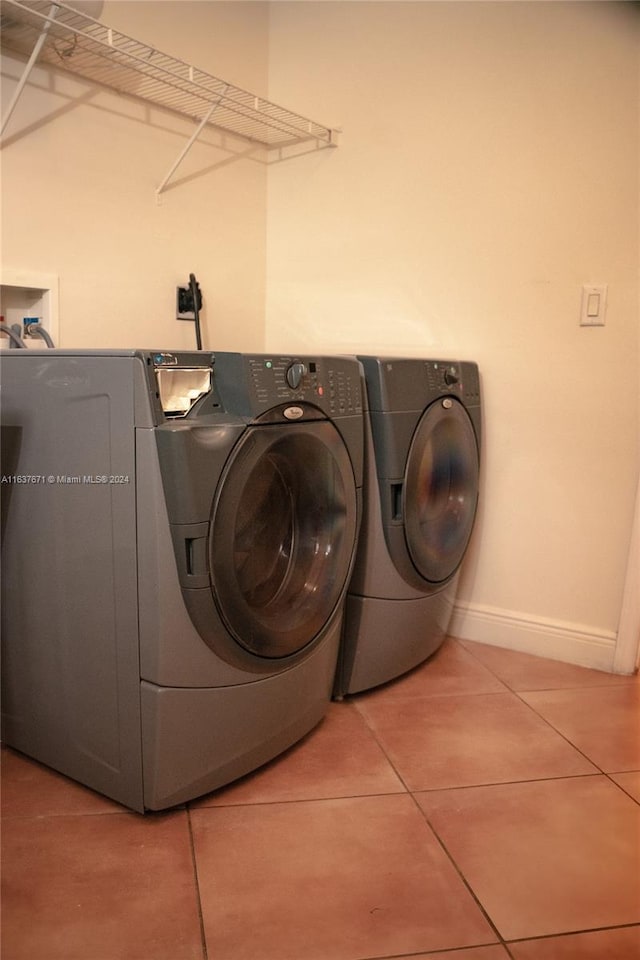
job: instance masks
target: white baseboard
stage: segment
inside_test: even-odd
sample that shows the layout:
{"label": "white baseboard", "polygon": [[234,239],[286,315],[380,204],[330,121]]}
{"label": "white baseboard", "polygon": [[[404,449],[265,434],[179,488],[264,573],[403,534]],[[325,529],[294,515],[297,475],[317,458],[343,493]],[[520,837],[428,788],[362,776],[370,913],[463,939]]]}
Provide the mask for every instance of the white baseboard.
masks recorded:
{"label": "white baseboard", "polygon": [[455,605],[449,631],[451,636],[501,647],[595,669],[613,672],[616,647],[616,634],[562,621],[555,621],[482,605],[460,603]]}

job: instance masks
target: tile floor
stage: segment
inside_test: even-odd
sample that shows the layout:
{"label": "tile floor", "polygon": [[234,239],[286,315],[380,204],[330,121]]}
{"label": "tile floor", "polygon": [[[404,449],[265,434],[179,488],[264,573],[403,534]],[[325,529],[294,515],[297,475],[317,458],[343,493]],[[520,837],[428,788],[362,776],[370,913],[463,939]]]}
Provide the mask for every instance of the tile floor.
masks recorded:
{"label": "tile floor", "polygon": [[3,750],[2,833],[3,927],[1,960],[399,960],[638,960],[640,949],[640,682],[451,638],[428,663],[385,687],[332,705],[320,727],[280,758],[235,784],[172,812],[139,816],[7,749]]}

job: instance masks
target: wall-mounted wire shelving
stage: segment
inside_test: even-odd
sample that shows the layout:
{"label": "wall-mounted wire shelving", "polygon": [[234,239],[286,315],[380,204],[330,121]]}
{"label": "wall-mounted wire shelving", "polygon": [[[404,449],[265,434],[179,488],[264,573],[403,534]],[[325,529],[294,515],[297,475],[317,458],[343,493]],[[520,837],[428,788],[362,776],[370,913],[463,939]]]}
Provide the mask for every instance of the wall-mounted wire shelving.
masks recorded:
{"label": "wall-mounted wire shelving", "polygon": [[4,130],[33,66],[40,62],[65,70],[82,78],[198,121],[196,131],[156,192],[160,193],[201,131],[207,124],[248,141],[270,148],[280,148],[314,141],[318,147],[336,146],[336,131],[264,99],[125,35],[58,0],[32,0],[0,0],[0,41],[6,49],[29,58],[2,121]]}

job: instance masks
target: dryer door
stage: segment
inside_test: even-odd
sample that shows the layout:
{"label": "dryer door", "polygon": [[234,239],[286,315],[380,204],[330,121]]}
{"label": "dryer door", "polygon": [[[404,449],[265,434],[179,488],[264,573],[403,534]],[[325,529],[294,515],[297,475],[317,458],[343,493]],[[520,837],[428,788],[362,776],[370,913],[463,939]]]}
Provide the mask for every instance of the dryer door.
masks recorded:
{"label": "dryer door", "polygon": [[454,398],[447,397],[430,405],[423,415],[413,436],[407,461],[404,489],[404,521],[407,546],[413,564],[423,578],[432,583],[442,583],[453,575],[462,561],[471,534],[477,506],[479,477],[479,457],[477,440],[471,421],[463,405]]}
{"label": "dryer door", "polygon": [[254,427],[247,429],[222,477],[210,524],[210,567],[214,597],[227,628],[238,643],[253,654],[268,658],[281,658],[295,654],[313,641],[333,614],[345,590],[355,547],[357,524],[356,486],[350,459],[337,429],[328,421]]}

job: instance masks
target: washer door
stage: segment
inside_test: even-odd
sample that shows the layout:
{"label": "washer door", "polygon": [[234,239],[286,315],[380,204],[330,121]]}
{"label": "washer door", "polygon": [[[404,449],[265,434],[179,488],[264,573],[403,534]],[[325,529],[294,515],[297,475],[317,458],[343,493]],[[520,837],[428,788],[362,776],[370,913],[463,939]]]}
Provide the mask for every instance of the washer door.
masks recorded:
{"label": "washer door", "polygon": [[407,461],[404,489],[404,524],[407,547],[414,566],[424,579],[433,583],[442,583],[453,575],[462,561],[471,533],[477,508],[479,476],[479,457],[477,440],[471,421],[463,405],[454,398],[445,398],[434,403],[425,411],[413,436]]}
{"label": "washer door", "polygon": [[210,524],[209,563],[214,598],[226,626],[237,642],[253,654],[270,659],[293,655],[311,643],[332,616],[345,589],[355,547],[357,524],[357,503],[354,476],[347,450],[336,428],[328,421],[281,426],[255,426],[245,432],[220,482]]}

